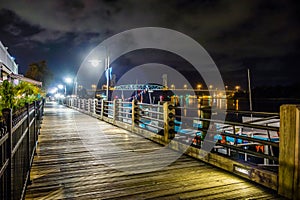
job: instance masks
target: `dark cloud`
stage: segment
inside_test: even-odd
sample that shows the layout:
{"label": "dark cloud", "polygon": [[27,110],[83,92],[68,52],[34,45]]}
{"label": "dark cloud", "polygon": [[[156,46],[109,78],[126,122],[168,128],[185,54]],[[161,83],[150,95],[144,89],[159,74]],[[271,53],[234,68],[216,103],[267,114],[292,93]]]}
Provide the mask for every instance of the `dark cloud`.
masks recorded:
{"label": "dark cloud", "polygon": [[[56,66],[72,67],[79,66],[84,53],[109,36],[131,28],[150,26],[164,27],[183,32],[198,41],[211,55],[217,64],[225,80],[233,84],[238,81],[244,82],[247,67],[252,70],[258,84],[267,84],[265,77],[269,77],[269,83],[296,81],[297,64],[296,63],[299,56],[299,3],[295,1],[287,1],[283,0],[271,1],[252,0],[238,1],[214,0],[169,0],[165,1],[155,0],[100,1],[96,0],[62,0],[40,1],[34,0],[12,1],[1,1],[0,10],[1,40],[8,46],[16,53],[17,61],[21,63],[21,71],[25,70],[27,64],[40,58],[48,59],[50,64],[54,71],[62,70]],[[27,56],[23,56],[25,48],[29,48]],[[280,71],[284,69],[284,74]]]}

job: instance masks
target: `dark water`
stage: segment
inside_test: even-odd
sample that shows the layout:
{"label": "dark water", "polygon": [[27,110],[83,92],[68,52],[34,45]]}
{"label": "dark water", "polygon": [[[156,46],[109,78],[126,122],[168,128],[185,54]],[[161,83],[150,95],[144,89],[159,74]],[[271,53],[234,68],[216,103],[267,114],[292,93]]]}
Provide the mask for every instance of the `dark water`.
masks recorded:
{"label": "dark water", "polygon": [[[260,112],[274,112],[279,113],[280,109],[280,106],[286,104],[300,104],[300,99],[279,98],[261,98],[259,99],[253,99],[252,105],[253,111]],[[249,111],[250,110],[249,101],[248,99],[239,99],[238,104],[239,104],[238,109],[239,110]]]}
{"label": "dark water", "polygon": [[[233,111],[250,111],[250,107],[249,100],[245,98],[243,99],[239,99],[235,100],[231,99],[220,99],[214,98],[216,99],[206,99],[202,100],[196,99],[182,99],[179,103],[181,107],[194,108],[193,110],[185,109],[182,111],[181,115],[186,116],[201,117],[201,111],[198,109],[201,107],[210,106],[214,105],[214,108],[220,109],[224,111],[223,113],[226,117],[226,121],[242,122],[242,117],[246,116],[250,116],[250,112],[246,113],[238,114]],[[252,112],[262,112],[266,113],[262,115],[255,113],[252,115],[258,117],[268,116],[270,113],[279,114],[280,106],[286,104],[300,104],[300,99],[280,98],[262,98],[258,99],[253,99],[252,104]],[[217,115],[222,113],[221,112],[213,114]],[[226,114],[224,112],[227,111]]]}

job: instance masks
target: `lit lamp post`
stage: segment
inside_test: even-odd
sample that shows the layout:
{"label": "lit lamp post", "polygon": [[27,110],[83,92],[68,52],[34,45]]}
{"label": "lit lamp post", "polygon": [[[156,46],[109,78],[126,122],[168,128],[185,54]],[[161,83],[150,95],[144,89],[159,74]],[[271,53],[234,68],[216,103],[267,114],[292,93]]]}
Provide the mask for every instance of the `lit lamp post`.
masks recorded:
{"label": "lit lamp post", "polygon": [[201,90],[202,86],[202,84],[198,84],[197,87],[198,90]]}
{"label": "lit lamp post", "polygon": [[65,90],[66,92],[64,85],[60,84],[56,87],[58,87],[58,89],[63,90],[64,88],[64,93],[65,95]]}
{"label": "lit lamp post", "polygon": [[171,89],[174,90],[175,89],[175,85],[173,84],[171,84]]}
{"label": "lit lamp post", "polygon": [[236,86],[235,88],[238,92],[240,90],[240,86]]}
{"label": "lit lamp post", "polygon": [[[109,64],[110,60],[109,61],[109,56],[107,56],[104,61],[105,61],[105,66],[106,82],[106,97],[108,101],[109,89],[110,74],[109,71],[110,73],[110,68]],[[93,67],[97,67],[98,66],[100,62],[103,62],[100,60],[94,59],[89,61]]]}
{"label": "lit lamp post", "polygon": [[[63,104],[63,100],[62,97],[63,99],[63,94],[58,93],[57,95],[58,101],[58,102]],[[63,90],[64,88],[64,94],[66,90],[64,85],[60,84],[58,85],[57,86],[59,90]]]}
{"label": "lit lamp post", "polygon": [[[68,77],[67,76],[64,80],[65,83],[67,84],[71,84],[73,82],[72,78]],[[65,96],[67,96],[66,85],[65,86]]]}

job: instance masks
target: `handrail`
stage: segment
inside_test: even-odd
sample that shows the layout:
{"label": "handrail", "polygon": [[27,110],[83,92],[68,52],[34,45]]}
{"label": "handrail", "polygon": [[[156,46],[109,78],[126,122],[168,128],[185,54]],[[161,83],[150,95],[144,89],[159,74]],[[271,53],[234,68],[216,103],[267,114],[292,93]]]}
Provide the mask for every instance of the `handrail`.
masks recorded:
{"label": "handrail", "polygon": [[[278,162],[278,156],[276,152],[279,147],[279,143],[270,140],[270,134],[267,132],[272,131],[278,132],[280,128],[269,125],[272,123],[264,124],[259,124],[262,120],[258,120],[256,119],[248,123],[244,123],[228,121],[223,121],[216,119],[209,119],[201,117],[193,117],[179,116],[175,114],[165,115],[165,112],[168,112],[169,107],[166,109],[163,105],[155,104],[138,103],[132,106],[132,102],[122,102],[117,100],[113,101],[98,100],[98,104],[95,104],[95,109],[100,117],[100,119],[109,120],[114,120],[108,122],[113,123],[116,121],[132,123],[132,128],[136,127],[150,131],[154,130],[156,134],[160,134],[154,129],[161,129],[165,131],[171,128],[164,129],[164,126],[169,126],[176,125],[170,130],[183,137],[177,137],[178,142],[186,143],[184,137],[188,140],[191,145],[197,148],[202,148],[199,142],[201,139],[201,145],[204,140],[206,133],[212,133],[217,135],[213,142],[225,149],[228,153],[223,154],[224,156],[233,158],[230,152],[232,151],[236,151],[241,154],[246,154],[260,158],[267,159],[274,162]],[[187,124],[185,128],[181,127],[180,123],[171,123],[164,120],[173,120],[176,119],[178,120],[183,119],[192,120],[193,124],[195,120],[212,125],[212,123],[217,125],[220,124],[219,128],[212,129],[208,129],[208,126],[203,127],[191,127]],[[241,128],[260,130],[266,131],[266,135],[266,139],[261,139],[236,133],[234,128]],[[273,114],[273,115],[265,117],[266,120],[275,120],[279,117],[274,113],[258,112],[250,112],[238,111],[235,113],[244,114],[263,114],[268,115]],[[265,146],[269,147],[269,153],[263,152],[256,152],[257,148],[251,149],[244,149],[254,145],[259,146]],[[209,109],[196,109],[185,107],[171,107],[175,109],[188,109],[204,111],[216,111]],[[221,143],[217,136],[230,138],[229,141],[236,141],[233,143],[226,141]],[[234,133],[225,132],[225,128],[230,130]],[[245,159],[243,162],[247,162],[247,156],[244,155]],[[102,118],[103,114],[104,115],[111,119]],[[170,115],[174,119],[167,119]],[[219,153],[219,149],[214,153]],[[264,165],[269,163],[264,161]],[[201,132],[200,136],[196,134]],[[225,111],[228,113],[233,111]],[[195,133],[193,134],[186,134],[188,133]],[[241,141],[245,143],[240,144]],[[122,106],[126,104],[128,106]]]}

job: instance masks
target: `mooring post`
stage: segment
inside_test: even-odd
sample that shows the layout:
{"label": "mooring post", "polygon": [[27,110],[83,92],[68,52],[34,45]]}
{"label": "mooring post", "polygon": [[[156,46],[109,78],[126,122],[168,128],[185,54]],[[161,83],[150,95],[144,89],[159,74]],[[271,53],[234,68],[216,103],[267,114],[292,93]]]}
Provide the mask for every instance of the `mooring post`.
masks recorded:
{"label": "mooring post", "polygon": [[291,199],[300,199],[300,137],[300,105],[282,105],[280,108],[280,133],[279,156],[279,162],[278,185],[278,193],[281,195]]}

